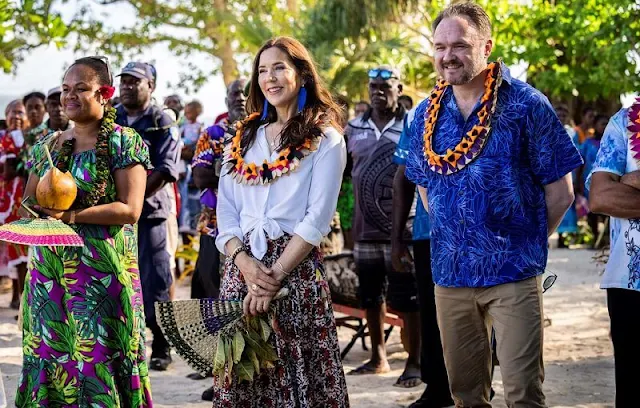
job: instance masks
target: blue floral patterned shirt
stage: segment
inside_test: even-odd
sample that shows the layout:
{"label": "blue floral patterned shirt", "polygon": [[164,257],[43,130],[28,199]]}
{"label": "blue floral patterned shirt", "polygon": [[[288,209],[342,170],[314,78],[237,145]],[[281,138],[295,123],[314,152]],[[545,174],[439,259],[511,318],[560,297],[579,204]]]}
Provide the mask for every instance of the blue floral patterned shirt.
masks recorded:
{"label": "blue floral patterned shirt", "polygon": [[[640,291],[640,219],[623,219],[615,217],[610,217],[610,253],[601,284],[601,288],[619,288]],[[592,174],[598,172],[606,172],[620,176],[640,169],[629,145],[628,118],[629,110],[624,108],[611,118],[607,126],[592,170],[587,179],[586,188],[590,188]]]}
{"label": "blue floral patterned shirt", "polygon": [[[430,170],[423,156],[423,132],[428,99],[417,106],[416,117],[410,128],[411,147],[407,159],[406,175],[414,183],[427,189],[431,230],[432,271],[435,284],[447,287],[486,287],[523,280],[544,273],[547,260],[547,214],[544,186],[558,180],[582,164],[580,155],[546,97],[528,84],[511,77],[507,68],[503,65],[503,82],[498,94],[498,101],[492,124],[492,130],[481,154],[465,168],[451,175],[440,175]],[[478,103],[466,121],[458,108],[450,86],[443,96],[441,109],[434,133],[434,149],[439,155],[458,144],[464,134],[478,123],[477,113],[482,105]]]}

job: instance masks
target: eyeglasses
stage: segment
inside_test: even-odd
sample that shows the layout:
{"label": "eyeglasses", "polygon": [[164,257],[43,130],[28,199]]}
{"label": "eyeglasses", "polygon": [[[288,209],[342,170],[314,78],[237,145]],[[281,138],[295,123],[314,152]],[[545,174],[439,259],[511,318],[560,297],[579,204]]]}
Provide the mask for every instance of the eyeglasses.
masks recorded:
{"label": "eyeglasses", "polygon": [[368,71],[368,76],[370,79],[374,79],[380,77],[383,79],[387,80],[393,78],[398,79],[398,78],[393,71],[386,69],[379,69],[375,68],[377,69],[372,69]]}
{"label": "eyeglasses", "polygon": [[547,272],[548,274],[544,279],[542,283],[542,292],[544,293],[553,286],[553,285],[557,279],[558,276],[554,273],[548,270],[546,270],[546,274]]}
{"label": "eyeglasses", "polygon": [[88,58],[99,61],[105,64],[108,74],[111,83],[113,83],[113,78],[108,58],[105,56],[90,56],[86,58]]}

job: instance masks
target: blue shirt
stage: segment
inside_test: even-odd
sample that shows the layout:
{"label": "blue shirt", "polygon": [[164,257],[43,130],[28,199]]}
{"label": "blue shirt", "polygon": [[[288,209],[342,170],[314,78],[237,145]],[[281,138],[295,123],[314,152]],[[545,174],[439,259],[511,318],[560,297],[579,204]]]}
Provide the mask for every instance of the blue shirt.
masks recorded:
{"label": "blue shirt", "polygon": [[[527,84],[511,77],[507,68],[503,65],[503,83],[499,90],[497,107],[493,117],[491,133],[480,155],[463,169],[451,175],[441,175],[430,170],[423,156],[424,117],[429,101],[424,101],[417,107],[415,119],[410,127],[410,149],[407,159],[406,176],[414,183],[427,189],[431,230],[432,271],[435,284],[446,287],[486,287],[523,280],[544,273],[547,260],[547,215],[544,186],[558,180],[582,164],[580,155],[546,97],[541,93]],[[469,118],[465,120],[458,108],[450,86],[444,94],[433,138],[434,150],[440,154],[457,145],[465,133],[478,123],[477,113],[482,105],[477,104]]]}
{"label": "blue shirt", "polygon": [[[418,195],[416,206],[415,216],[413,220],[413,240],[427,240],[431,238],[429,216],[422,203],[422,201]],[[415,109],[408,113],[405,119],[404,127],[395,151],[393,160],[395,164],[406,166],[406,161],[410,148],[409,126],[415,117]]]}
{"label": "blue shirt", "polygon": [[[119,125],[130,127],[136,130],[148,147],[153,171],[165,172],[171,181],[176,181],[178,177],[178,160],[180,155],[179,140],[179,132],[170,117],[157,106],[151,105],[131,124],[128,123],[127,113],[123,105],[119,105],[116,110],[117,114],[116,121]],[[151,196],[145,199],[141,216],[142,219],[166,219],[171,211],[171,199],[167,190],[163,188]]]}

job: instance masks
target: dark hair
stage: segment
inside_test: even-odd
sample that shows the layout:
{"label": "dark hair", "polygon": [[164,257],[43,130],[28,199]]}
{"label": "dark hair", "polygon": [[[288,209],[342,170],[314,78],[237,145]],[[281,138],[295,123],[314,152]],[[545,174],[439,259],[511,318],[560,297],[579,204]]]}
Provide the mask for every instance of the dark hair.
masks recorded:
{"label": "dark hair", "polygon": [[32,98],[36,98],[41,99],[43,103],[45,102],[46,98],[46,97],[43,93],[39,92],[32,92],[28,94],[22,99],[23,104],[26,105],[28,100]]}
{"label": "dark hair", "polygon": [[604,120],[608,122],[610,118],[609,117],[608,115],[603,114],[599,114],[595,116],[594,120],[594,124],[601,120]]}
{"label": "dark hair", "polygon": [[405,94],[398,96],[398,101],[403,100],[408,100],[413,107],[413,99],[409,96]]}
{"label": "dark hair", "polygon": [[432,29],[435,33],[436,28],[445,18],[460,17],[466,18],[468,20],[475,26],[478,31],[487,37],[491,38],[492,28],[489,17],[484,9],[478,4],[471,2],[464,2],[451,5],[440,12],[432,24]]}
{"label": "dark hair", "polygon": [[81,65],[89,67],[95,71],[98,77],[98,81],[100,85],[104,85],[113,86],[113,78],[111,73],[111,69],[107,57],[91,57],[85,57],[75,60],[73,64],[65,71],[65,75],[72,67],[77,65]]}
{"label": "dark hair", "polygon": [[8,126],[6,119],[0,119],[0,132],[1,130],[5,130],[9,127]]}
{"label": "dark hair", "polygon": [[595,108],[594,108],[590,106],[587,106],[583,108],[581,112],[582,116],[586,115],[589,112],[596,112]]}
{"label": "dark hair", "polygon": [[202,112],[203,108],[202,104],[197,100],[193,100],[185,105],[185,109],[187,107],[193,107],[197,109],[201,112]]}
{"label": "dark hair", "polygon": [[[307,140],[323,135],[321,128],[331,126],[342,132],[340,124],[341,108],[335,103],[330,93],[325,87],[319,76],[313,60],[307,49],[298,40],[288,37],[277,37],[267,41],[259,50],[254,60],[249,94],[247,102],[247,110],[249,114],[256,112],[262,112],[265,97],[260,88],[258,79],[260,59],[263,52],[269,48],[276,47],[286,54],[294,66],[301,80],[305,85],[307,95],[304,109],[288,121],[283,128],[279,149],[286,147],[298,148]],[[262,123],[256,119],[247,125],[248,130],[242,137],[241,143],[245,152],[251,145],[255,139],[258,128]],[[273,122],[276,118],[276,112],[274,107],[269,105],[266,123]]]}

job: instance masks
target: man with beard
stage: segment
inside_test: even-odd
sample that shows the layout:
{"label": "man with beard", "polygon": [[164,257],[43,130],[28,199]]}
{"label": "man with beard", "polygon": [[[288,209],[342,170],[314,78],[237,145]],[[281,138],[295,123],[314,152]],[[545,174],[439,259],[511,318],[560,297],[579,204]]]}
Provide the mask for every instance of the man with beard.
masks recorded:
{"label": "man with beard", "polygon": [[433,23],[436,68],[442,77],[427,99],[418,106],[410,130],[410,145],[406,168],[407,178],[417,185],[431,221],[431,261],[435,290],[436,308],[450,388],[456,406],[489,407],[492,357],[488,329],[493,323],[507,406],[518,407],[546,407],[543,391],[543,325],[541,277],[545,270],[548,252],[547,241],[574,199],[570,172],[582,164],[580,155],[546,97],[527,84],[512,77],[502,61],[487,63],[493,47],[490,21],[485,11],[476,3],[457,3],[443,10]]}
{"label": "man with beard", "polygon": [[71,125],[70,121],[64,112],[63,108],[60,101],[61,91],[61,87],[57,87],[49,90],[45,104],[46,110],[49,116],[49,118],[46,123],[48,131],[63,131],[68,129]]}
{"label": "man with beard", "polygon": [[404,107],[397,102],[402,90],[399,72],[391,67],[382,66],[369,71],[369,93],[371,101],[371,109],[349,123],[345,131],[348,149],[353,159],[352,178],[355,197],[355,216],[353,224],[354,254],[359,281],[359,299],[366,312],[367,323],[372,344],[372,354],[370,360],[354,370],[349,374],[379,374],[391,371],[386,356],[383,324],[386,313],[385,297],[392,308],[403,315],[409,355],[404,372],[396,382],[396,386],[413,387],[420,384],[420,350],[418,305],[415,279],[409,265],[401,270],[393,270],[391,258],[391,242],[392,185],[397,166],[393,161],[393,156],[403,128],[405,113]]}
{"label": "man with beard", "polygon": [[[192,163],[194,184],[201,190],[201,212],[198,224],[198,231],[200,235],[200,242],[199,251],[191,286],[191,298],[218,298],[220,283],[220,254],[215,244],[217,234],[216,207],[216,197],[221,165],[223,142],[225,138],[225,131],[227,138],[233,131],[229,127],[246,116],[245,103],[246,97],[243,91],[246,83],[246,79],[237,79],[229,84],[225,100],[228,111],[228,124],[215,124],[205,130],[198,140]],[[213,387],[209,387],[202,395],[202,400],[211,401],[213,397]],[[197,373],[193,373],[188,378],[197,379],[203,378]]]}
{"label": "man with beard", "polygon": [[171,199],[165,185],[176,181],[178,176],[179,135],[170,117],[159,107],[151,104],[151,95],[155,88],[154,74],[149,64],[138,62],[129,62],[120,74],[120,92],[121,104],[117,109],[116,123],[133,128],[139,133],[148,146],[153,169],[148,175],[143,209],[138,225],[139,247],[139,264],[146,323],[153,333],[153,338],[150,368],[154,370],[165,371],[171,362],[170,348],[156,320],[154,302],[170,300],[169,292],[173,279],[170,263],[170,256],[167,250],[167,219],[171,214]]}

